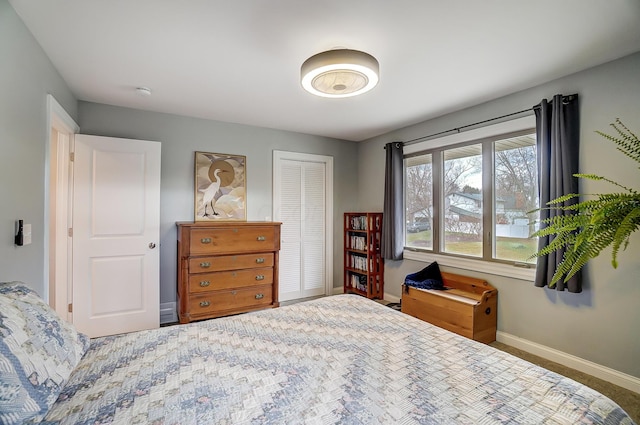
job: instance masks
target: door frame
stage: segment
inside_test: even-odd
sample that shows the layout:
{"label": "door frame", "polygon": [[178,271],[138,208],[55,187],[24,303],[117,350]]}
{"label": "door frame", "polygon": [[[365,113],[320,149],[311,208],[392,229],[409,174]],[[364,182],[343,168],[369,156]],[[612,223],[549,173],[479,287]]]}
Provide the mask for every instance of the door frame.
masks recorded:
{"label": "door frame", "polygon": [[273,150],[273,196],[272,201],[273,209],[272,214],[276,222],[280,216],[277,201],[280,197],[281,188],[279,183],[281,175],[280,170],[281,160],[287,160],[305,162],[325,163],[325,261],[325,274],[326,278],[325,287],[325,295],[332,295],[333,291],[333,230],[333,157],[322,155]]}
{"label": "door frame", "polygon": [[[68,230],[71,226],[71,211],[70,204],[72,197],[72,174],[71,157],[73,150],[74,135],[79,132],[80,127],[52,95],[48,94],[46,98],[46,122],[45,169],[45,204],[46,215],[44,219],[44,288],[43,299],[57,311],[60,316],[72,322],[72,313],[67,310],[71,295],[71,239],[68,234]],[[68,137],[53,137],[59,134],[63,134]]]}

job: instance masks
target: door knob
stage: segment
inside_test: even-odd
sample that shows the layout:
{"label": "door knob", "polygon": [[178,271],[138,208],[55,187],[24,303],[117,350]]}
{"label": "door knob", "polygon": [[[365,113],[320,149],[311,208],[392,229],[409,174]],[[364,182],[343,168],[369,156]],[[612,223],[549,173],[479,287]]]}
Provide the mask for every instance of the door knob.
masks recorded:
{"label": "door knob", "polygon": [[150,249],[154,249],[156,246],[156,244],[152,242],[150,243],[148,244],[150,245],[148,245]]}

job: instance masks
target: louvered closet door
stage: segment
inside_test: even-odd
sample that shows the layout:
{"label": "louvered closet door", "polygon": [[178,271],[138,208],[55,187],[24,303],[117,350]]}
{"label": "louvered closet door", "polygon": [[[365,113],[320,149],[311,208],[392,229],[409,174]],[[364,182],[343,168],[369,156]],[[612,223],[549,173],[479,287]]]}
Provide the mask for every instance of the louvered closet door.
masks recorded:
{"label": "louvered closet door", "polygon": [[280,293],[279,300],[284,301],[321,295],[325,294],[326,283],[325,262],[326,207],[325,202],[326,197],[325,180],[326,167],[324,163],[310,162],[282,159],[279,165],[279,213],[276,219],[282,222],[281,239],[279,289]]}
{"label": "louvered closet door", "polygon": [[302,252],[302,297],[321,295],[325,294],[324,257],[325,248],[324,244],[325,226],[325,192],[324,188],[325,174],[325,165],[320,163],[306,163],[303,169],[302,185],[304,186],[303,197],[303,208],[302,233],[303,237]]}

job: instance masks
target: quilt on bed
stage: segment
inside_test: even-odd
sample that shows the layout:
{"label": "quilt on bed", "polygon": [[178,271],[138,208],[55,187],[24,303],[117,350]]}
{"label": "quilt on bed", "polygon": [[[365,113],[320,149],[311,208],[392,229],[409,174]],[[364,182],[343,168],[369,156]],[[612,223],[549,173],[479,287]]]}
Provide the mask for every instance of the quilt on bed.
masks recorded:
{"label": "quilt on bed", "polygon": [[47,424],[301,424],[624,424],[633,423],[621,408],[607,398],[581,384],[482,344],[469,340],[355,295],[339,295],[276,309],[155,330],[95,339],[43,422]]}

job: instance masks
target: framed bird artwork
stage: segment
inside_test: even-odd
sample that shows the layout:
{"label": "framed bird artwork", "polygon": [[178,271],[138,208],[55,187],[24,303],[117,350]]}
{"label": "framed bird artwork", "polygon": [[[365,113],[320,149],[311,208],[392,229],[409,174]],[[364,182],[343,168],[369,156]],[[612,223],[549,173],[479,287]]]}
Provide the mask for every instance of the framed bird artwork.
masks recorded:
{"label": "framed bird artwork", "polygon": [[246,221],[246,156],[201,152],[195,152],[195,183],[194,187],[195,209],[195,221]]}

